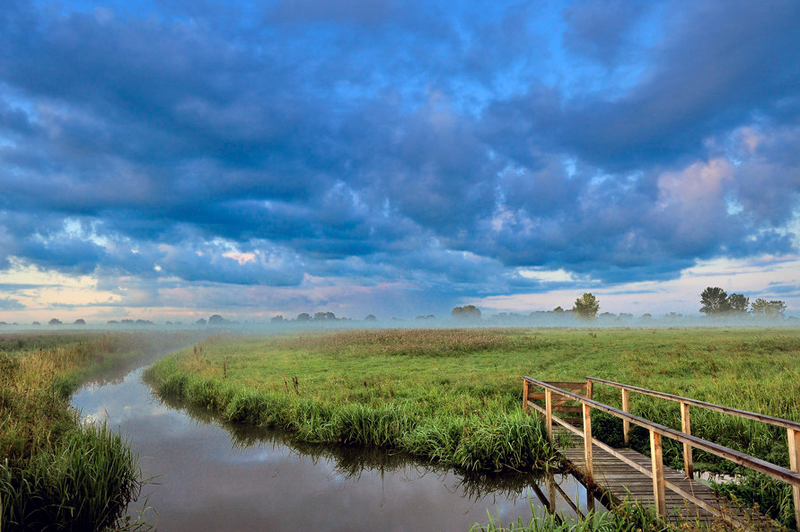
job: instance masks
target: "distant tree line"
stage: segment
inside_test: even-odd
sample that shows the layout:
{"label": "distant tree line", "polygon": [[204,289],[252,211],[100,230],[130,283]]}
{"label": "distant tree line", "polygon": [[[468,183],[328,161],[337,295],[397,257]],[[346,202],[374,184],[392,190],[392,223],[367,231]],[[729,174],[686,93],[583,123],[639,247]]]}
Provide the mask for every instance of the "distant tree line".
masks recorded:
{"label": "distant tree line", "polygon": [[701,306],[700,311],[708,316],[746,316],[751,315],[762,318],[775,319],[783,318],[786,308],[785,301],[775,300],[769,301],[763,298],[757,298],[751,305],[750,298],[741,294],[733,293],[729,296],[724,289],[717,287],[706,287],[701,294],[700,298]]}

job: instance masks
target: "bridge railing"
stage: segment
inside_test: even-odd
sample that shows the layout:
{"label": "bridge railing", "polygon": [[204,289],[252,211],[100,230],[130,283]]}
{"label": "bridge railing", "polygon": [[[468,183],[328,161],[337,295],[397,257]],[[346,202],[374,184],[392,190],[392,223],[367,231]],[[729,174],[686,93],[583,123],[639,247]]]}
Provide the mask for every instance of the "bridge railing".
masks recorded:
{"label": "bridge railing", "polygon": [[[524,409],[530,407],[544,415],[548,436],[552,439],[554,422],[583,438],[587,481],[594,484],[593,447],[597,446],[652,479],[656,511],[662,515],[666,515],[666,488],[670,490],[717,516],[737,524],[736,519],[665,479],[662,452],[662,437],[666,436],[684,444],[684,448],[697,448],[788,483],[792,486],[797,523],[800,527],[800,472],[798,462],[800,455],[800,424],[754,413],[746,413],[761,421],[773,423],[780,422],[789,432],[790,469],[785,468],[715,443],[691,435],[688,420],[688,405],[703,406],[709,405],[725,409],[720,406],[684,398],[686,417],[685,431],[678,431],[630,413],[626,391],[646,391],[655,394],[670,395],[614,383],[623,388],[623,411],[591,399],[593,382],[607,384],[613,382],[593,378],[587,379],[586,397],[563,389],[552,384],[524,376]],[[651,469],[643,467],[604,443],[592,438],[591,409],[596,409],[622,419],[627,433],[631,423],[648,430],[650,435]],[[553,395],[581,403],[583,427],[580,429],[552,414]],[[543,388],[545,392],[545,408],[537,404],[528,398],[534,387]]]}

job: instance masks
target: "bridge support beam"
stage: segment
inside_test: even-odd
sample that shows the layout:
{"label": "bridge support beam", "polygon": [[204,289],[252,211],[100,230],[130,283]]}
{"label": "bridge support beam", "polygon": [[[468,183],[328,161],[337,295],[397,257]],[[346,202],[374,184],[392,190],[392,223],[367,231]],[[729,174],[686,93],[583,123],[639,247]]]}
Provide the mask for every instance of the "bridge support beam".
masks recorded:
{"label": "bridge support beam", "polygon": [[584,403],[582,405],[584,437],[584,455],[586,467],[586,480],[591,485],[595,484],[594,483],[593,452],[592,451],[593,444],[591,418],[591,408],[588,404]]}
{"label": "bridge support beam", "polygon": [[[800,473],[800,431],[788,427],[788,446],[790,462],[790,468],[795,472]],[[800,487],[795,485],[792,486],[794,507],[795,511],[796,529],[800,531]]]}
{"label": "bridge support beam", "polygon": [[661,434],[650,429],[651,463],[652,467],[654,498],[657,513],[662,516],[666,516],[666,502],[665,483],[662,450]]}
{"label": "bridge support beam", "polygon": [[[685,473],[687,478],[693,478],[693,466],[692,447],[689,443],[683,442],[683,450]],[[680,401],[681,421],[681,431],[687,435],[691,435],[691,426],[690,419],[689,404]]]}

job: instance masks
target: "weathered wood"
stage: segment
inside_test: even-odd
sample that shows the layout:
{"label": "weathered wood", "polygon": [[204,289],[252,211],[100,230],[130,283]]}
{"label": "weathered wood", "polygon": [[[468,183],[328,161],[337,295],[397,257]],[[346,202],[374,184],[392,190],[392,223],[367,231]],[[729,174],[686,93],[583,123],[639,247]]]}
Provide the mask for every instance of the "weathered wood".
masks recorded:
{"label": "weathered wood", "polygon": [[591,409],[589,405],[583,403],[583,422],[584,444],[584,450],[586,473],[586,480],[590,485],[594,485],[594,479],[592,453],[593,444],[592,440],[591,421]]}
{"label": "weathered wood", "polygon": [[528,381],[524,380],[523,381],[523,411],[527,411],[527,407],[529,399],[529,385]]}
{"label": "weathered wood", "polygon": [[[683,446],[684,468],[687,478],[693,478],[693,465],[692,448],[690,444],[684,441]],[[681,429],[683,433],[691,435],[689,404],[685,402],[680,402],[681,416]]]}
{"label": "weathered wood", "polygon": [[650,442],[652,469],[653,490],[656,510],[659,515],[663,516],[667,514],[666,505],[666,500],[664,470],[662,452],[661,434],[650,429]]}
{"label": "weathered wood", "polygon": [[[630,412],[629,399],[629,393],[627,389],[624,388],[621,390],[622,394],[622,410],[627,413]],[[623,422],[623,433],[624,441],[625,445],[629,445],[630,420],[624,419]]]}
{"label": "weathered wood", "polygon": [[[790,461],[790,466],[793,471],[800,473],[800,430],[787,429],[788,444]],[[797,529],[800,530],[800,486],[794,484],[793,489],[793,500],[795,512],[795,520]]]}
{"label": "weathered wood", "polygon": [[[790,456],[792,471],[692,436],[688,413],[690,402],[682,406],[682,433],[571,392],[550,390],[553,395],[560,394],[580,403],[583,414],[583,431],[552,414],[551,423],[559,424],[558,430],[551,424],[551,437],[560,442],[562,437],[555,438],[557,433],[570,432],[573,446],[560,449],[568,464],[592,486],[604,493],[616,504],[620,504],[627,494],[646,505],[653,504],[658,512],[673,520],[678,513],[685,519],[709,522],[715,519],[723,519],[737,527],[770,530],[780,528],[774,522],[749,510],[740,509],[718,499],[711,489],[695,481],[688,475],[663,466],[661,437],[667,436],[690,446],[685,454],[691,460],[691,449],[696,447],[768,474],[776,478],[786,479],[793,487],[800,486],[800,471],[796,471],[800,457],[800,430],[789,433],[789,447],[795,450]],[[591,408],[601,410],[648,429],[651,434],[651,457],[647,458],[628,448],[614,449],[591,436]],[[529,400],[528,405],[546,416],[546,409]],[[527,377],[532,385],[538,386],[546,383]],[[595,446],[599,449],[597,454],[592,451]],[[543,385],[546,391],[550,385]]]}
{"label": "weathered wood", "polygon": [[[591,407],[630,421],[649,430],[653,430],[662,435],[683,443],[689,443],[694,447],[711,453],[743,466],[748,467],[777,479],[787,482],[793,485],[800,486],[800,473],[790,470],[712,442],[688,435],[665,426],[584,397],[568,392],[560,392]],[[545,384],[525,375],[523,378],[528,379],[533,383],[539,385]]]}
{"label": "weathered wood", "polygon": [[586,377],[587,381],[601,383],[647,395],[679,402],[683,401],[688,404],[723,413],[735,415],[741,417],[774,425],[793,430],[800,431],[800,423],[784,419],[716,404],[701,401],[694,399],[646,389],[603,379],[592,377]]}
{"label": "weathered wood", "polygon": [[552,399],[552,393],[548,388],[545,393],[546,399],[546,405],[545,409],[547,432],[548,438],[551,443],[553,440],[553,422]]}

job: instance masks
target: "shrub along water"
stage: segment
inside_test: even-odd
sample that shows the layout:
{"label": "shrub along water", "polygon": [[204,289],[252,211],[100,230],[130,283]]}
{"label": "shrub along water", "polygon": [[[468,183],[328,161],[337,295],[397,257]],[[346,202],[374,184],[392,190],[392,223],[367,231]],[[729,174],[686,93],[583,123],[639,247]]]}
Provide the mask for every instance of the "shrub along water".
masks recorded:
{"label": "shrub along water", "polygon": [[188,342],[186,335],[82,334],[0,336],[0,479],[0,516],[3,532],[19,530],[101,530],[118,523],[129,502],[138,496],[142,481],[136,457],[122,437],[105,426],[81,426],[77,413],[69,408],[69,397],[81,382],[93,375],[159,349]]}
{"label": "shrub along water", "polygon": [[[144,376],[160,394],[174,395],[219,413],[232,422],[290,429],[302,441],[376,445],[403,450],[417,456],[471,471],[529,471],[557,465],[553,449],[546,440],[540,421],[520,412],[522,374],[553,381],[578,381],[589,375],[800,421],[800,329],[705,329],[551,329],[374,330],[265,337],[215,337],[158,362]],[[693,434],[781,465],[789,464],[784,434],[772,427],[712,412],[692,410]],[[631,394],[632,412],[679,430],[680,418],[676,405],[653,398]],[[621,444],[621,422],[594,411],[593,426],[596,437]],[[793,516],[789,487],[769,484],[776,494],[770,513],[790,526]],[[695,469],[739,475],[743,473],[733,464],[696,451]],[[751,503],[759,500],[769,485],[759,479],[745,482],[736,495]],[[597,385],[595,399],[620,407],[619,389]],[[666,439],[665,460],[681,468],[681,446]],[[649,441],[634,429],[632,445],[648,453]]]}

